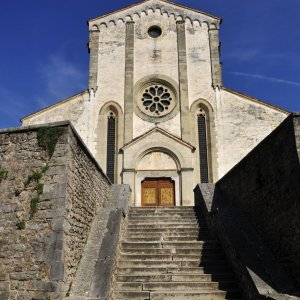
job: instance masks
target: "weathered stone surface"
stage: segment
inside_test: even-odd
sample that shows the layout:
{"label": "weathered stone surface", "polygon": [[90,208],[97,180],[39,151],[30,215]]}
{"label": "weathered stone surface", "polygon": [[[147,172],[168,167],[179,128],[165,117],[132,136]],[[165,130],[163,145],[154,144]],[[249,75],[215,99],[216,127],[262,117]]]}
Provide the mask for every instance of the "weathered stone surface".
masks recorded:
{"label": "weathered stone surface", "polygon": [[[12,129],[0,132],[0,164],[2,168],[8,171],[8,177],[0,183],[0,245],[1,267],[0,285],[1,299],[49,299],[60,299],[67,291],[75,276],[91,226],[97,211],[101,211],[107,204],[109,191],[111,184],[91,155],[68,123],[50,124],[50,128],[57,127],[64,130],[56,145],[56,150],[51,157],[38,145],[37,135],[38,127]],[[31,213],[32,198],[41,197],[37,203],[35,214]],[[25,186],[23,185],[34,172],[42,174],[37,179],[33,179]],[[36,189],[38,183],[43,185],[43,194],[39,196]],[[49,166],[44,175],[42,170],[47,165]]]}
{"label": "weathered stone surface", "polygon": [[[137,4],[113,13],[108,16],[99,17],[89,21],[90,38],[89,43],[90,54],[89,91],[77,95],[23,119],[23,125],[43,123],[52,120],[70,120],[105,172],[107,165],[107,117],[112,113],[116,121],[115,183],[129,184],[133,191],[132,199],[136,205],[140,205],[141,182],[148,176],[155,177],[169,177],[176,182],[176,204],[191,205],[192,194],[191,190],[201,181],[197,116],[204,111],[207,125],[208,172],[209,182],[215,182],[224,175],[288,116],[287,112],[223,87],[219,36],[220,18],[216,17],[164,1],[152,0]],[[177,167],[170,172],[160,168],[150,175],[137,167],[145,154],[158,150],[167,153],[177,162]],[[172,91],[171,106],[160,106],[161,112],[150,112],[144,107],[143,92],[150,86],[161,85]],[[145,134],[156,127],[165,130],[169,136],[180,138],[197,148],[187,156],[176,139],[169,143],[164,143],[158,138],[154,146]],[[161,28],[161,35],[156,38],[149,36],[148,31],[153,24]],[[136,146],[124,152],[122,147],[133,141]],[[129,170],[124,166],[129,163],[128,156],[135,157]],[[182,157],[189,158],[193,166],[187,165]],[[64,163],[59,156],[55,163]]]}
{"label": "weathered stone surface", "polygon": [[[299,255],[300,251],[299,238],[300,227],[299,202],[299,195],[300,169],[298,153],[299,149],[299,116],[295,115],[290,117],[244,159],[214,186],[202,184],[195,189],[195,200],[202,208],[206,214],[206,218],[214,231],[221,241],[249,299],[258,299],[257,291],[266,297],[271,294],[272,299],[285,299],[299,297]],[[298,282],[298,292],[296,286]]]}
{"label": "weathered stone surface", "polygon": [[92,298],[96,295],[101,295],[105,298],[109,291],[115,257],[117,248],[120,224],[124,212],[126,211],[130,194],[130,190],[129,186],[113,185],[109,197],[109,201],[106,209],[99,209],[94,220],[92,227],[77,274],[72,287],[70,298],[71,300],[82,299],[86,297]]}

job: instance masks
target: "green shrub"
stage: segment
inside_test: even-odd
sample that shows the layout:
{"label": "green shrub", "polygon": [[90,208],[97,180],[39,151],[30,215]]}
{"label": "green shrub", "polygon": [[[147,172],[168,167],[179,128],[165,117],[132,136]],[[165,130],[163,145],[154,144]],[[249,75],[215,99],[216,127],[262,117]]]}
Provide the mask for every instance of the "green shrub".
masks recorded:
{"label": "green shrub", "polygon": [[24,220],[18,220],[16,224],[17,229],[20,230],[24,230],[26,226],[26,224]]}
{"label": "green shrub", "polygon": [[8,172],[9,171],[5,170],[0,164],[0,183],[7,178]]}
{"label": "green shrub", "polygon": [[42,169],[42,173],[45,174],[48,170],[49,169],[49,165],[47,163]]}
{"label": "green shrub", "polygon": [[31,199],[30,204],[30,219],[34,218],[33,217],[36,213],[38,209],[38,204],[40,200],[39,197],[35,197]]}
{"label": "green shrub", "polygon": [[55,150],[56,145],[60,136],[62,135],[64,131],[62,128],[52,127],[43,127],[38,129],[37,134],[38,145],[48,152],[48,154],[51,158]]}
{"label": "green shrub", "polygon": [[32,181],[36,181],[37,182],[43,177],[43,173],[41,171],[32,169],[32,174],[28,175],[28,176],[25,182],[24,183],[24,187],[27,188],[30,184]]}
{"label": "green shrub", "polygon": [[44,194],[43,193],[44,184],[40,183],[38,183],[35,189],[37,191],[38,195]]}

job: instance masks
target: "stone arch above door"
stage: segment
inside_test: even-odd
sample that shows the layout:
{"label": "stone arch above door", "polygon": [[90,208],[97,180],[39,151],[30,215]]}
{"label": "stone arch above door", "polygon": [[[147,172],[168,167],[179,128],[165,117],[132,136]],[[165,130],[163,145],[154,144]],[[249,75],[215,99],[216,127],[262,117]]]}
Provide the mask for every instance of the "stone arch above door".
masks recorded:
{"label": "stone arch above door", "polygon": [[[133,191],[132,195],[133,205],[140,206],[141,202],[140,188],[141,182],[145,177],[168,177],[175,181],[176,191],[176,205],[193,205],[193,189],[195,185],[193,181],[193,157],[195,148],[191,145],[179,138],[174,136],[160,128],[155,128],[147,133],[135,139],[130,143],[126,144],[122,149],[124,157],[124,162],[122,175],[124,184],[129,184]],[[161,168],[158,170],[141,170],[140,167],[144,164],[143,160],[152,159],[152,155],[148,154],[154,152],[164,153],[159,155],[164,158],[171,157],[174,163],[174,164],[170,164],[171,169],[167,169],[167,163],[165,168]],[[176,168],[173,168],[175,163]]]}
{"label": "stone arch above door", "polygon": [[138,172],[140,170],[152,171],[150,170],[177,170],[178,168],[176,163],[174,159],[168,154],[164,152],[158,150],[154,150],[144,155],[142,159],[139,162],[137,168]]}
{"label": "stone arch above door", "polygon": [[[180,165],[178,159],[175,155],[168,150],[163,148],[152,148],[145,151],[140,155],[136,165],[135,174],[135,193],[136,199],[135,204],[138,206],[143,206],[143,204],[147,206],[151,204],[145,204],[143,194],[147,189],[142,185],[147,182],[151,183],[151,188],[147,187],[156,195],[151,196],[157,199],[153,202],[162,206],[176,205],[177,206],[181,205],[181,182]],[[170,190],[170,187],[166,188],[165,184],[173,182],[172,187],[172,201],[165,202],[160,191],[166,190]],[[162,183],[165,188],[160,188]],[[157,184],[157,190],[155,191],[156,182]]]}

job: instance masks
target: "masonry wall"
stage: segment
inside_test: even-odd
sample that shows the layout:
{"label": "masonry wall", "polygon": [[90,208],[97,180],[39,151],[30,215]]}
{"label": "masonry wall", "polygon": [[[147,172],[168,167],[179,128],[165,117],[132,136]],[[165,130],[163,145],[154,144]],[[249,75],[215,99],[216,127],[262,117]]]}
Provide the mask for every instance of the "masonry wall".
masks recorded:
{"label": "masonry wall", "polygon": [[[42,299],[60,299],[66,295],[72,281],[82,253],[97,207],[106,205],[108,191],[110,184],[108,180],[71,127],[68,122],[49,126],[47,133],[41,132],[38,127],[27,127],[0,131],[0,271],[0,300],[13,299],[23,300]],[[54,146],[54,152],[50,154],[49,149],[49,139]]]}
{"label": "masonry wall", "polygon": [[216,113],[215,116],[217,140],[217,151],[215,159],[217,159],[218,169],[217,179],[220,179],[244,157],[259,143],[271,133],[289,114],[285,111],[271,107],[266,104],[224,88],[217,95]]}
{"label": "masonry wall", "polygon": [[46,108],[34,114],[29,117],[25,117],[22,121],[22,125],[26,126],[50,123],[55,122],[70,121],[80,135],[84,142],[87,144],[88,139],[89,119],[88,113],[90,108],[89,99],[89,92],[85,91],[78,94],[68,98],[48,108]]}
{"label": "masonry wall", "polygon": [[286,268],[300,287],[300,246],[299,242],[300,238],[300,169],[299,160],[300,130],[300,119],[299,115],[295,115],[289,117],[273,132],[236,166],[217,183],[217,187],[221,194],[231,201],[234,207],[242,208],[282,265]]}
{"label": "masonry wall", "polygon": [[105,210],[107,203],[111,185],[109,181],[86,149],[82,147],[82,143],[70,128],[69,131],[69,149],[67,171],[68,176],[67,189],[67,206],[70,211],[66,218],[66,238],[65,261],[66,267],[65,282],[70,285],[75,276],[79,262],[89,234],[93,220],[97,211]]}

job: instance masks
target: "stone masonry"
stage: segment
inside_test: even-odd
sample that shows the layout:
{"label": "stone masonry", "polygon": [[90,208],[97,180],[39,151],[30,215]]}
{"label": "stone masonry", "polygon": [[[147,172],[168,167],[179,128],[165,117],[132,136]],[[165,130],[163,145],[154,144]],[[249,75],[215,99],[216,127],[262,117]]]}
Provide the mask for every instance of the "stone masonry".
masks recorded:
{"label": "stone masonry", "polygon": [[32,127],[2,130],[0,134],[0,230],[0,300],[61,299],[66,296],[73,280],[97,209],[105,209],[107,202],[107,196],[111,184],[71,126],[67,123],[49,125],[46,135],[58,129],[59,134],[53,154],[50,156],[38,139],[39,127]]}

